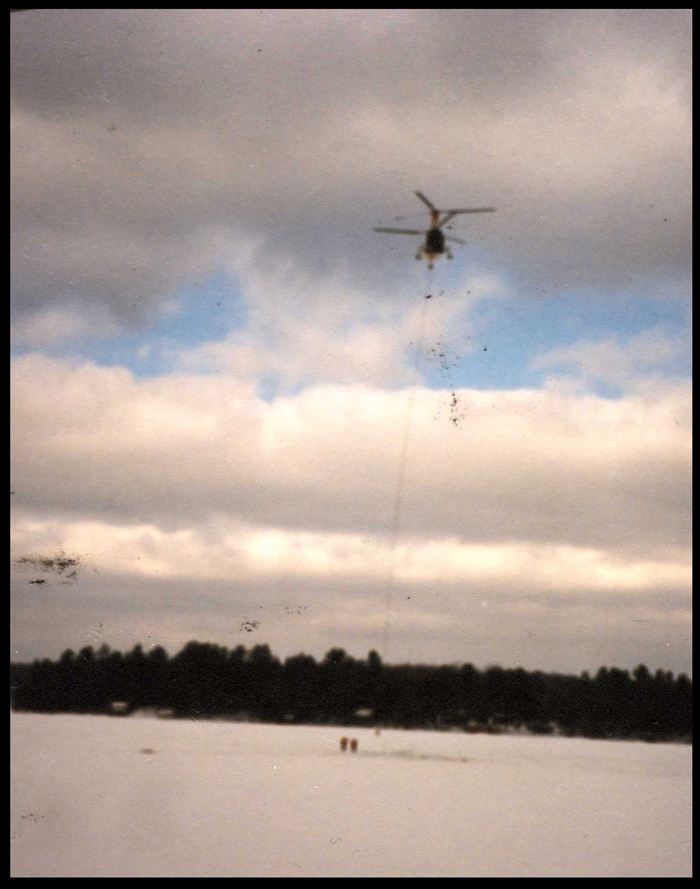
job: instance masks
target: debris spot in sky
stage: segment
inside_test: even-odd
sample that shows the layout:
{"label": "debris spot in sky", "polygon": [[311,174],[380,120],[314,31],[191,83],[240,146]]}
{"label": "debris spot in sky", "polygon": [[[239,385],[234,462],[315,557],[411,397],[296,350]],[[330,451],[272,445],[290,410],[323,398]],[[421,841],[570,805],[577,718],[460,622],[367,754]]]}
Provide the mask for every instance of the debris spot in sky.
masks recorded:
{"label": "debris spot in sky", "polygon": [[[81,563],[81,558],[68,556],[62,551],[54,556],[23,556],[14,561],[20,567],[64,576],[63,583],[73,584],[77,579],[77,568]],[[38,578],[29,582],[41,584],[45,582],[45,578]],[[65,571],[70,568],[74,570],[64,575]]]}
{"label": "debris spot in sky", "polygon": [[450,405],[450,421],[456,428],[463,422],[467,415],[467,410],[461,403],[456,391],[453,390],[451,394],[449,405]]}
{"label": "debris spot in sky", "polygon": [[426,363],[438,365],[441,377],[450,384],[452,379],[451,371],[456,367],[461,357],[453,353],[445,341],[440,336],[434,346],[427,348],[425,354]]}

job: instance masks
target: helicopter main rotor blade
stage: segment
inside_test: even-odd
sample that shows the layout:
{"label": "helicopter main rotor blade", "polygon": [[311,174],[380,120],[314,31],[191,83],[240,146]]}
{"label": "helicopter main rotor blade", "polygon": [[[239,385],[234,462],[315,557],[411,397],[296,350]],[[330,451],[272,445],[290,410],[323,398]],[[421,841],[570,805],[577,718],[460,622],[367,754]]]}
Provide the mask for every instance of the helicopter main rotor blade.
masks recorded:
{"label": "helicopter main rotor blade", "polygon": [[454,242],[458,244],[463,246],[466,245],[466,242],[458,238],[452,237],[446,237],[445,240],[448,241]]}
{"label": "helicopter main rotor blade", "polygon": [[403,229],[385,228],[381,227],[372,229],[376,232],[387,233],[401,234],[418,235],[423,235],[426,233],[422,230],[409,230]]}
{"label": "helicopter main rotor blade", "polygon": [[433,212],[438,212],[434,205],[428,200],[426,196],[419,191],[415,191],[415,195]]}
{"label": "helicopter main rotor blade", "polygon": [[466,208],[462,209],[458,209],[442,211],[448,214],[439,222],[438,226],[440,228],[457,215],[460,214],[481,213],[486,212],[496,212],[496,208]]}

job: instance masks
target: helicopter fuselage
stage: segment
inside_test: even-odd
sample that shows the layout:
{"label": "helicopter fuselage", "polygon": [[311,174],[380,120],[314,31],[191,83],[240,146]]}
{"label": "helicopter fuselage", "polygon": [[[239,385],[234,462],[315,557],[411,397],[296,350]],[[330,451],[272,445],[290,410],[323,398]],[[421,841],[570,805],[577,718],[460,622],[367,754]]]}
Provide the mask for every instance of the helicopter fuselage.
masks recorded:
{"label": "helicopter fuselage", "polygon": [[421,252],[432,268],[433,260],[445,253],[445,236],[439,227],[441,212],[431,210],[430,217],[430,228],[426,233],[425,241]]}
{"label": "helicopter fuselage", "polygon": [[434,260],[445,253],[445,237],[439,226],[441,213],[431,211],[431,227],[426,233],[424,245],[417,255],[417,258],[424,258],[428,260],[429,268],[433,268]]}
{"label": "helicopter fuselage", "polygon": [[426,233],[425,246],[425,251],[426,255],[438,256],[445,252],[445,236],[439,228],[433,227]]}

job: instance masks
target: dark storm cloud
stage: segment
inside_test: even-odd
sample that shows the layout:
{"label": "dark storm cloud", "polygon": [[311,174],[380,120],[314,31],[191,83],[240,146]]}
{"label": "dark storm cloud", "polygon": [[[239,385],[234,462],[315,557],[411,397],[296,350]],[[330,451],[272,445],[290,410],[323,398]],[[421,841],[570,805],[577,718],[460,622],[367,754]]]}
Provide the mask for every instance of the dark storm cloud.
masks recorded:
{"label": "dark storm cloud", "polygon": [[665,291],[686,283],[689,259],[689,11],[683,10],[35,10],[12,19],[13,175],[13,289],[16,318],[54,306],[129,322],[167,300],[184,283],[206,279],[225,262],[234,269],[241,249],[257,244],[266,264],[283,255],[317,275],[340,267],[359,284],[406,274],[406,251],[370,232],[382,214],[422,211],[411,191],[420,187],[438,203],[495,204],[500,215],[460,227],[498,272],[517,278],[524,292],[554,288]]}

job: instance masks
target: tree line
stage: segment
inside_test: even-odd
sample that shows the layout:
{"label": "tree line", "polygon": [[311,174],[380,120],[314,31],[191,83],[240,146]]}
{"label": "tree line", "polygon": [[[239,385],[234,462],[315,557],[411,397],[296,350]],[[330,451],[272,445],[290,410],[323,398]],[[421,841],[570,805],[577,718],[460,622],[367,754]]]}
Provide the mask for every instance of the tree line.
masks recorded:
{"label": "tree line", "polygon": [[339,648],[331,649],[320,662],[305,653],[279,660],[266,644],[229,650],[221,645],[191,641],[173,658],[160,646],[145,653],[139,644],[125,654],[102,646],[96,653],[90,645],[78,653],[66,650],[57,661],[42,659],[29,664],[11,664],[11,705],[15,710],[99,714],[151,709],[180,718],[224,717],[254,721],[412,728],[453,729],[495,732],[524,729],[534,733],[653,741],[692,740],[692,681],[685,675],[658,670],[653,674],[642,664],[631,671],[602,667],[591,677],[587,671],[578,676],[492,666],[480,671],[472,665],[385,665],[375,651],[370,651],[366,660],[356,660]]}

